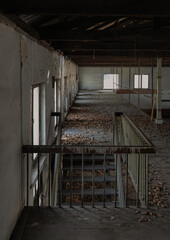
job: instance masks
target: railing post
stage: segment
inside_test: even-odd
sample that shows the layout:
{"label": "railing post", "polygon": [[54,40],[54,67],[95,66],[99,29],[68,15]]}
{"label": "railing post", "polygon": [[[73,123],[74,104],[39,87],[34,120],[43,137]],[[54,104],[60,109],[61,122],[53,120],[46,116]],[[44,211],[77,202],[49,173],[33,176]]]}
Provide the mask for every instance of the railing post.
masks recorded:
{"label": "railing post", "polygon": [[94,153],[92,156],[92,206],[94,209],[94,175],[95,167],[95,163],[94,160],[95,162],[94,157]]}
{"label": "railing post", "polygon": [[38,166],[37,164],[38,170],[38,198],[37,201],[39,207],[40,205],[39,199],[40,197],[40,156],[38,152]]}
{"label": "railing post", "polygon": [[104,189],[103,194],[103,206],[105,209],[106,205],[105,203],[106,195],[106,154],[104,154],[104,187],[103,191]]}
{"label": "railing post", "polygon": [[81,195],[81,206],[83,209],[84,203],[84,154],[82,151],[82,182]]}
{"label": "railing post", "polygon": [[136,206],[139,207],[139,187],[140,173],[140,155],[137,155],[137,192],[136,190],[137,194],[137,200],[136,198],[137,201]]}
{"label": "railing post", "polygon": [[148,166],[148,156],[146,153],[145,158],[145,164],[146,168],[145,172],[146,170],[145,181],[145,204],[148,208],[148,194],[149,196],[148,191],[149,191],[148,184],[148,169],[149,171]]}
{"label": "railing post", "polygon": [[115,154],[115,208],[117,205],[117,154]]}
{"label": "railing post", "polygon": [[27,153],[27,206],[29,206],[29,153]]}
{"label": "railing post", "polygon": [[72,197],[73,193],[72,195],[73,191],[73,154],[71,154],[70,159],[70,206],[72,209]]}
{"label": "railing post", "polygon": [[61,207],[62,201],[62,168],[61,164],[62,160],[62,152],[60,156],[59,171],[59,207]]}
{"label": "railing post", "polygon": [[126,208],[128,205],[128,153],[126,156],[126,198],[125,196],[126,202]]}
{"label": "railing post", "polygon": [[49,171],[48,175],[49,181],[49,186],[48,199],[48,205],[50,208],[51,204],[51,154],[49,154]]}

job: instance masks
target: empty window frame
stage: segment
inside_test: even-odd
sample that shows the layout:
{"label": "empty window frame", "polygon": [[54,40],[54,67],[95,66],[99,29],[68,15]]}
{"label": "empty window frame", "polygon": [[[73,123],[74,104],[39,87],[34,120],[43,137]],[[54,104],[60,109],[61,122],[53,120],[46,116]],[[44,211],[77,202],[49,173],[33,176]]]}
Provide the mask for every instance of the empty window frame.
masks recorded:
{"label": "empty window frame", "polygon": [[[55,79],[54,84],[54,112],[57,112],[57,82]],[[57,121],[57,117],[54,118],[54,124],[56,128]]]}
{"label": "empty window frame", "polygon": [[[37,85],[33,85],[31,90],[32,96],[32,144],[35,145],[45,145],[46,143],[46,99],[45,84],[41,84]],[[40,185],[38,190],[38,179],[37,180],[38,172],[37,168],[38,166],[37,158],[38,154],[36,153],[35,152],[32,156],[32,161],[33,159],[32,166],[32,189],[33,204],[35,205],[39,203],[41,203],[41,196],[38,197],[38,191],[43,191],[43,170],[41,169],[40,174]],[[41,164],[46,161],[43,159],[47,158],[41,154],[39,159],[41,168],[44,165]]]}
{"label": "empty window frame", "polygon": [[[54,112],[60,112],[60,79],[55,79],[54,82]],[[54,122],[56,128],[57,121],[57,118],[56,116]]]}
{"label": "empty window frame", "polygon": [[68,109],[68,78],[66,77],[64,77],[64,113],[67,113]]}
{"label": "empty window frame", "polygon": [[[32,87],[32,143],[33,145],[37,145],[41,144],[42,145],[46,144],[46,123],[45,114],[46,110],[45,103],[45,84],[40,84],[42,85],[37,85]],[[37,155],[38,154],[33,154],[33,159],[35,159]]]}
{"label": "empty window frame", "polygon": [[134,89],[148,89],[149,87],[149,75],[145,74],[140,75],[142,74],[138,75],[134,75]]}
{"label": "empty window frame", "polygon": [[[32,102],[33,100],[32,105],[32,144],[35,145],[39,145],[40,143],[40,97],[39,92],[40,94],[40,88],[39,86],[35,86],[34,88],[33,86],[32,95]],[[35,159],[37,155],[38,154],[33,154],[33,159]]]}
{"label": "empty window frame", "polygon": [[103,89],[108,89],[106,90],[111,89],[113,90],[114,89],[119,89],[119,74],[104,74],[103,85]]}

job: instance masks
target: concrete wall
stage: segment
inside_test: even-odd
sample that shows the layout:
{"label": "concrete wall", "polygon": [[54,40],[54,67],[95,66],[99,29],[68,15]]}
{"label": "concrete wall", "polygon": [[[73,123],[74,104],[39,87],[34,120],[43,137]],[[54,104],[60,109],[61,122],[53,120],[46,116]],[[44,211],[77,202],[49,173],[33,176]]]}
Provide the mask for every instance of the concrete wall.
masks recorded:
{"label": "concrete wall", "polygon": [[[25,204],[26,194],[26,160],[21,153],[22,144],[32,144],[31,123],[31,88],[36,84],[44,84],[45,88],[45,100],[46,104],[45,111],[45,126],[46,144],[51,144],[54,139],[54,118],[51,117],[51,113],[54,109],[54,91],[52,81],[53,77],[57,78],[61,77],[63,82],[63,76],[68,75],[71,82],[70,86],[77,90],[76,82],[77,66],[68,60],[66,65],[64,57],[53,51],[46,48],[18,29],[11,23],[7,19],[7,25],[4,17],[0,15],[0,101],[0,108],[1,110],[0,125],[0,191],[1,195],[0,200],[0,240],[8,240],[16,223],[19,214]],[[62,83],[61,90],[61,96],[63,96],[64,88]],[[76,92],[72,91],[72,95],[75,96]]]}
{"label": "concrete wall", "polygon": [[[103,89],[103,80],[104,74],[119,74],[120,86],[123,89],[133,89],[134,74],[148,74],[149,76],[149,87],[151,90],[152,86],[152,68],[150,67],[140,67],[140,69],[137,67],[84,67],[80,67],[79,70],[80,84],[79,82],[80,89],[85,90],[99,90]],[[168,67],[163,67],[162,70],[162,89],[165,89],[170,90],[170,83],[169,79],[170,75],[170,68]],[[152,108],[152,104],[151,95],[140,95],[140,108],[146,109],[150,109]],[[129,95],[122,95],[122,97],[129,101],[136,106],[138,106],[138,95],[132,94],[131,94],[129,98]],[[156,75],[157,69],[153,67],[153,83],[154,89],[156,86]],[[162,103],[162,108],[167,109],[165,108],[169,109],[170,105],[170,103]],[[168,94],[162,96],[163,99],[170,99],[170,95],[166,95]]]}
{"label": "concrete wall", "polygon": [[0,107],[1,111],[0,118],[0,164],[0,229],[0,239],[4,240],[9,239],[10,233],[13,228],[18,214],[20,210],[22,205],[21,200],[21,98],[20,91],[21,93],[20,72],[20,38],[19,34],[5,26],[0,24],[0,93]]}

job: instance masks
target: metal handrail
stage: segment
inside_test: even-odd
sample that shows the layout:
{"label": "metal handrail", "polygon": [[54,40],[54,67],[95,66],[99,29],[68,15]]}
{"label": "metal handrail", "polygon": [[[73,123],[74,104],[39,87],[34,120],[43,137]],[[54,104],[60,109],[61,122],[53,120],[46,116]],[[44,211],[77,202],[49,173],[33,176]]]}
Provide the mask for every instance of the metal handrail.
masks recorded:
{"label": "metal handrail", "polygon": [[[22,153],[27,154],[27,205],[29,205],[29,192],[30,188],[29,179],[30,172],[29,171],[30,167],[29,160],[29,154],[38,153],[38,160],[41,153],[49,154],[49,166],[48,177],[49,187],[48,191],[49,197],[49,206],[55,203],[57,198],[59,200],[59,204],[61,207],[62,199],[62,158],[64,154],[70,154],[71,158],[70,167],[71,174],[70,175],[70,207],[72,207],[72,200],[73,194],[72,189],[73,185],[73,177],[72,173],[73,169],[73,154],[81,154],[82,158],[82,172],[81,179],[82,177],[81,198],[81,206],[84,207],[84,155],[87,154],[87,155],[92,154],[92,194],[93,192],[92,201],[92,205],[94,208],[94,158],[95,154],[100,154],[104,155],[104,180],[103,205],[105,208],[106,188],[106,154],[113,154],[115,157],[115,171],[116,169],[115,177],[116,175],[115,184],[115,208],[116,206],[116,198],[117,190],[118,188],[119,202],[119,206],[127,205],[128,191],[128,177],[130,164],[131,160],[128,156],[134,156],[134,155],[141,156],[145,159],[144,166],[147,171],[147,163],[146,159],[148,154],[152,154],[156,151],[155,147],[147,138],[133,123],[125,114],[124,116],[130,127],[142,141],[139,141],[140,144],[135,145],[131,146],[119,145],[120,141],[118,134],[117,127],[116,118],[116,114],[114,114],[114,125],[113,129],[115,133],[114,136],[115,136],[114,145],[73,145],[61,145],[61,115],[58,113],[52,113],[53,116],[59,115],[59,130],[57,140],[57,145],[24,145],[22,148]],[[145,191],[145,203],[147,199],[147,174],[145,173],[141,176],[138,156],[136,159],[132,157],[133,161],[137,163],[139,173],[137,173],[137,185],[136,189],[137,193],[137,206],[140,198],[141,189],[140,180],[141,177],[145,178],[145,188],[143,194]],[[119,189],[123,189],[122,185],[122,174],[120,170],[121,168],[121,162],[120,160],[122,155],[127,156],[126,167],[126,180],[125,195],[126,205],[122,199],[124,199],[123,195]],[[55,156],[59,156],[58,160],[55,159],[56,165],[53,176],[53,184],[50,183],[52,179],[51,174],[51,154],[55,154]],[[40,165],[38,161],[38,200],[40,195]],[[59,187],[59,196],[53,194]],[[59,183],[55,184],[56,183],[55,179],[59,179]],[[118,116],[122,115],[119,112]],[[51,184],[53,189],[51,191]],[[145,145],[142,145],[144,141]],[[39,206],[39,199],[38,204]]]}
{"label": "metal handrail", "polygon": [[155,146],[118,146],[114,146],[110,145],[106,146],[100,145],[63,145],[59,146],[53,145],[23,145],[22,149],[22,153],[51,153],[53,154],[58,153],[73,154],[71,153],[80,154],[83,152],[85,154],[116,154],[114,153],[121,154],[119,153],[126,154],[147,154],[145,153],[151,154],[156,152],[156,150]]}

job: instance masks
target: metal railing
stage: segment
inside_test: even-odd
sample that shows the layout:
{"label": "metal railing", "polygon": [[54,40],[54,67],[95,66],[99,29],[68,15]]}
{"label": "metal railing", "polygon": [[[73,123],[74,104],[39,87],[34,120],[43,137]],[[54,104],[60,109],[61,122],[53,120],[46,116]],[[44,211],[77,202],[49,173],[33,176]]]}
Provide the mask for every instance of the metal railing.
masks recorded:
{"label": "metal railing", "polygon": [[[138,207],[140,203],[143,206],[147,206],[148,202],[148,154],[140,154],[142,153],[136,154],[138,155],[132,153],[131,155],[125,156],[122,155],[122,161],[126,169],[126,187],[128,186],[128,173],[131,180],[136,191],[136,204]],[[127,115],[121,113],[120,118],[120,144],[127,146],[133,145],[146,147],[149,146],[154,148],[154,146],[148,139],[136,126],[129,118]],[[125,198],[127,198],[128,193],[126,188],[126,196]]]}
{"label": "metal railing", "polygon": [[[107,183],[106,185],[107,179],[107,168],[110,165],[106,165],[108,161],[106,157],[110,154],[105,154],[101,155],[103,162],[100,169],[102,170],[103,168],[102,184],[103,182],[103,191],[101,192],[100,193],[101,189],[96,189],[95,187],[96,179],[95,181],[96,176],[95,175],[96,168],[95,161],[99,159],[97,158],[95,159],[96,154],[91,154],[86,151],[84,148],[82,154],[75,154],[71,153],[69,159],[66,169],[61,162],[60,166],[59,183],[59,193],[58,204],[60,207],[64,204],[63,200],[63,196],[67,195],[69,199],[68,199],[67,203],[71,208],[74,204],[73,197],[77,195],[81,196],[79,201],[78,201],[80,206],[83,207],[88,204],[88,206],[90,205],[93,207],[95,207],[96,200],[95,199],[96,194],[98,194],[103,197],[103,207],[107,206],[106,205],[106,195],[108,194],[107,190]],[[73,171],[79,171],[79,173],[80,177],[77,177],[76,184],[80,182],[80,188],[76,190],[75,190],[73,186],[74,182],[74,178]],[[81,161],[80,162],[79,168],[76,168],[76,166],[74,166],[74,161],[73,161],[76,156],[80,157]],[[114,203],[116,207],[117,190],[116,186],[115,189],[110,192],[111,195],[114,196]],[[63,181],[65,181],[69,182],[69,189],[63,188]],[[69,180],[68,178],[64,176],[64,170],[68,170],[69,172]],[[87,178],[91,180],[88,180],[89,189],[86,189],[85,185],[86,181],[86,177]],[[91,200],[90,202],[86,202],[85,200],[87,196],[91,196]],[[89,177],[85,176],[85,171],[90,171],[91,173]],[[86,165],[86,163],[85,165],[87,159],[88,161],[88,169]],[[62,155],[61,159],[65,156],[62,152],[61,156]],[[75,151],[76,148],[72,148],[72,151]],[[114,170],[117,171],[116,167],[115,166]],[[112,155],[112,156],[114,160],[114,156]],[[115,164],[116,165],[116,161]]]}
{"label": "metal railing", "polygon": [[[135,206],[147,206],[148,200],[148,155],[155,153],[155,147],[147,138],[133,123],[125,114],[119,113],[114,114],[113,135],[113,145],[107,146],[97,145],[72,145],[61,145],[61,129],[60,114],[56,113],[52,116],[59,116],[59,121],[58,134],[56,140],[56,145],[24,145],[22,151],[25,157],[26,155],[27,177],[27,190],[26,192],[27,206],[38,205],[55,206],[57,205],[62,206],[64,193],[63,189],[64,167],[63,158],[68,154],[70,157],[67,168],[69,173],[69,188],[65,196],[69,196],[69,206],[72,207],[73,203],[73,198],[76,193],[73,188],[74,180],[73,171],[75,170],[74,165],[74,156],[81,156],[80,178],[79,181],[81,185],[81,192],[79,193],[81,198],[80,205],[84,207],[84,200],[87,193],[85,190],[85,178],[84,174],[85,170],[85,164],[86,158],[91,158],[91,187],[90,189],[91,201],[92,208],[95,206],[95,195],[98,190],[95,189],[95,175],[96,167],[95,160],[98,154],[103,157],[102,167],[103,171],[103,177],[102,181],[103,185],[102,193],[98,193],[103,196],[103,208],[106,204],[108,190],[107,173],[108,165],[107,158],[111,156],[114,163],[114,188],[110,193],[113,197],[114,206],[125,207],[134,203],[131,198],[130,192],[136,192],[135,201]],[[31,164],[32,154],[37,153],[37,164],[35,165],[36,171],[34,182],[33,183],[31,178],[33,169]],[[45,200],[41,201],[42,195]]]}
{"label": "metal railing", "polygon": [[[63,155],[68,154],[72,155],[73,154],[82,154],[82,177],[81,181],[82,187],[81,197],[82,201],[81,202],[81,206],[83,206],[84,192],[84,176],[83,172],[84,166],[84,158],[85,154],[91,154],[95,157],[95,154],[104,154],[105,158],[109,154],[113,154],[115,161],[115,177],[116,175],[115,182],[116,182],[115,189],[115,195],[117,192],[119,197],[121,195],[121,191],[120,187],[119,178],[120,173],[118,173],[118,158],[122,156],[122,155],[126,156],[127,161],[126,162],[127,169],[129,169],[129,160],[131,155],[134,154],[137,156],[140,154],[143,155],[150,154],[155,152],[155,148],[152,146],[57,146],[51,145],[53,146],[23,146],[23,153],[27,155],[27,206],[31,203],[29,199],[30,195],[30,185],[28,180],[30,175],[29,168],[29,155],[34,153],[38,153],[38,163],[40,158],[41,154],[46,154],[50,157],[45,159],[49,160],[48,168],[49,166],[48,176],[46,184],[48,183],[48,205],[51,206],[51,205],[55,206],[56,205],[51,203],[51,184],[52,180],[51,169],[51,158],[52,154],[60,154],[59,173],[60,184],[59,187],[59,205],[61,206],[62,200],[61,198],[62,194],[62,185],[61,187],[63,172],[62,159]],[[126,198],[125,199],[125,206],[127,205],[128,199],[128,186],[129,188],[128,179],[128,171],[126,171],[125,194]],[[40,164],[38,164],[38,189],[40,188]],[[104,194],[103,206],[105,206],[105,193],[106,179],[104,176],[104,190],[103,194]],[[124,208],[123,204],[119,203],[122,201],[118,196],[118,205]],[[70,168],[72,173],[73,166],[72,159],[73,159],[71,156],[71,163]],[[94,199],[94,190],[92,187],[92,199]],[[70,189],[70,196],[73,196],[72,187]],[[38,190],[37,194],[39,199],[41,192]],[[70,198],[70,206],[72,206],[72,198]],[[70,174],[71,185],[72,183],[72,174]],[[104,171],[106,171],[105,164],[104,160]],[[92,206],[94,206],[94,201],[92,201]],[[114,205],[117,206],[116,200]],[[56,186],[55,192],[57,188],[58,189]],[[93,165],[92,168],[93,170]],[[138,198],[139,200],[139,195]]]}

